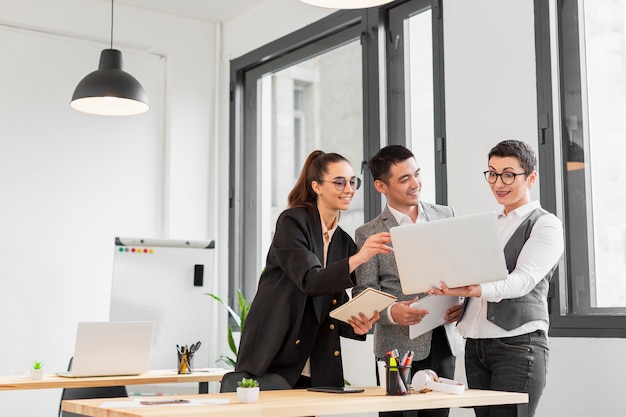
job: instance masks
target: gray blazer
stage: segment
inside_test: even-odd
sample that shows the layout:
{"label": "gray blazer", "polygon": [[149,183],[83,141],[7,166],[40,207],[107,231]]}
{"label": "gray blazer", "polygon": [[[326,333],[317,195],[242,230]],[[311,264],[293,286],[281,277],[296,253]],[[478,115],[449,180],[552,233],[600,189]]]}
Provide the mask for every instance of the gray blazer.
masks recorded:
{"label": "gray blazer", "polygon": [[[414,350],[414,360],[420,360],[426,358],[430,352],[432,332],[427,333],[412,340],[409,338],[409,327],[389,322],[387,309],[380,312],[381,319],[375,324],[374,333],[374,352],[377,358],[383,358],[386,351],[397,349],[401,354],[410,350]],[[368,287],[374,288],[395,295],[399,301],[411,300],[417,295],[421,296],[425,294],[406,295],[402,293],[394,254],[376,254],[366,263],[358,267],[356,271],[357,284],[351,292],[354,297]],[[387,206],[381,214],[369,222],[357,229],[355,234],[357,246],[361,248],[368,237],[376,233],[388,231],[399,224]],[[420,209],[428,221],[456,216],[454,210],[447,206],[421,202]],[[463,342],[452,326],[445,326],[452,353],[456,355],[462,350]]]}

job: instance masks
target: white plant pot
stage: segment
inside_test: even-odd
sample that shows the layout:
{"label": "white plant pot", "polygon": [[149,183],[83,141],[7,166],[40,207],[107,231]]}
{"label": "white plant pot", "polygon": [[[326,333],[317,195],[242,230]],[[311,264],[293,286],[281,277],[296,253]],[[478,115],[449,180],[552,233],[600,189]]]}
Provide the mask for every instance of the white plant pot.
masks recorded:
{"label": "white plant pot", "polygon": [[260,390],[259,387],[246,388],[242,387],[237,387],[237,395],[239,402],[244,403],[254,403],[258,401],[259,393]]}
{"label": "white plant pot", "polygon": [[30,372],[31,379],[36,380],[40,380],[43,378],[44,374],[44,370],[42,369],[31,369]]}

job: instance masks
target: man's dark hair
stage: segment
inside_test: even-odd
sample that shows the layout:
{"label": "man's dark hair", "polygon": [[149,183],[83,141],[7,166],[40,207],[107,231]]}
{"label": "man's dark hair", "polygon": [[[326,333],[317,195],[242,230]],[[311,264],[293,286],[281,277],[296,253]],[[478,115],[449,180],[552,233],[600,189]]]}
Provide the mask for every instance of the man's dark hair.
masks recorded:
{"label": "man's dark hair", "polygon": [[488,155],[488,161],[492,156],[501,157],[516,157],[519,161],[526,173],[529,174],[537,169],[537,157],[533,148],[526,143],[518,140],[503,140],[491,149]]}
{"label": "man's dark hair", "polygon": [[399,145],[389,145],[379,150],[368,162],[368,167],[372,175],[374,180],[379,180],[387,183],[390,173],[391,167],[410,158],[414,158],[414,154],[406,147]]}

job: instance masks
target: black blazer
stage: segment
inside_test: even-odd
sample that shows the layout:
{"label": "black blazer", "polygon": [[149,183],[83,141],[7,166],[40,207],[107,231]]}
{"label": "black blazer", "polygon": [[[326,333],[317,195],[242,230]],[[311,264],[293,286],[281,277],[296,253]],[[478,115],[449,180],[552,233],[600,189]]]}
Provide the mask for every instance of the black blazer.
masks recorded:
{"label": "black blazer", "polygon": [[344,290],[354,286],[355,278],[349,271],[348,258],[356,252],[356,246],[352,238],[340,228],[335,231],[328,249],[327,267],[323,269],[323,240],[320,216],[317,208],[295,207],[284,211],[278,219],[274,238],[268,253],[266,263],[241,336],[236,367],[236,371],[245,371],[257,376],[270,372],[281,374],[294,386],[308,358],[310,357],[312,386],[344,386],[339,335],[364,341],[365,336],[356,335],[350,325],[330,318],[328,313],[349,299]]}

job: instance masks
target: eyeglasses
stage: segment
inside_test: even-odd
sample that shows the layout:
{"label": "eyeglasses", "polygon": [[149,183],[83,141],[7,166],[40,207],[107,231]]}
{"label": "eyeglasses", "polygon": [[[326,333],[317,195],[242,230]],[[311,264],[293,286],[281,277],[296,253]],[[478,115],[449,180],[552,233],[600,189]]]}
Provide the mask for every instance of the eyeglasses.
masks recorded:
{"label": "eyeglasses", "polygon": [[357,177],[353,177],[348,181],[345,177],[338,177],[329,181],[321,180],[318,182],[330,182],[334,184],[337,191],[343,191],[349,181],[350,186],[354,190],[358,190],[361,185],[361,179]]}
{"label": "eyeglasses", "polygon": [[506,185],[512,185],[515,181],[517,176],[522,175],[527,175],[527,172],[518,173],[508,172],[504,172],[499,174],[493,171],[484,171],[484,175],[487,182],[491,184],[495,184],[499,176],[502,182],[502,183]]}

